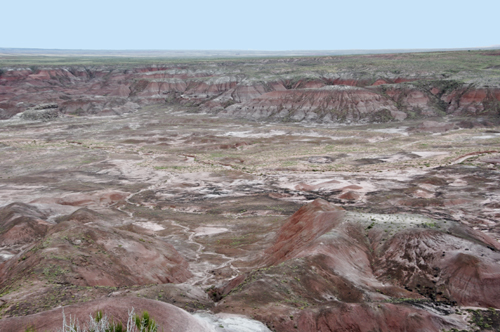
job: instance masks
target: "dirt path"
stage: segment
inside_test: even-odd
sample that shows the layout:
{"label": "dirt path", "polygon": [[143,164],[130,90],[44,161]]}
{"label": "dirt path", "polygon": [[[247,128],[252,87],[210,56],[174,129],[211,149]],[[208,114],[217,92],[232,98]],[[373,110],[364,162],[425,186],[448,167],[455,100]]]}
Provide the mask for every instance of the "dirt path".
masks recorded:
{"label": "dirt path", "polygon": [[[198,286],[205,286],[210,285],[210,280],[213,276],[210,271],[216,270],[228,267],[235,273],[232,274],[237,275],[240,271],[231,264],[236,260],[236,258],[232,258],[225,255],[213,252],[204,252],[206,247],[202,244],[194,240],[198,232],[193,231],[188,227],[180,224],[170,219],[170,223],[174,226],[181,228],[183,232],[187,237],[186,243],[193,244],[198,247],[195,252],[194,262],[190,262],[190,269],[194,276],[190,280],[186,281],[190,284]],[[226,261],[220,264],[214,264],[203,259],[201,254],[217,256]]]}

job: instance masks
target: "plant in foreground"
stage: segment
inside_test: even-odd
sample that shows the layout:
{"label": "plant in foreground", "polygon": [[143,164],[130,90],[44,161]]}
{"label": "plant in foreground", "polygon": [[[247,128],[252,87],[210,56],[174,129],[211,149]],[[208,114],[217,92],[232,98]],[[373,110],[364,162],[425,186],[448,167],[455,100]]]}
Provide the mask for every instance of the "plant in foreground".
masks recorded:
{"label": "plant in foreground", "polygon": [[[138,315],[134,313],[134,307],[132,310],[128,312],[128,317],[126,329],[121,322],[115,322],[109,319],[109,317],[100,310],[95,314],[95,317],[90,316],[87,324],[81,324],[75,319],[70,316],[68,322],[63,310],[63,327],[57,332],[158,332],[158,327],[154,319],[152,319],[147,311],[143,311],[142,314]],[[25,332],[36,332],[35,326],[30,325],[25,330]]]}

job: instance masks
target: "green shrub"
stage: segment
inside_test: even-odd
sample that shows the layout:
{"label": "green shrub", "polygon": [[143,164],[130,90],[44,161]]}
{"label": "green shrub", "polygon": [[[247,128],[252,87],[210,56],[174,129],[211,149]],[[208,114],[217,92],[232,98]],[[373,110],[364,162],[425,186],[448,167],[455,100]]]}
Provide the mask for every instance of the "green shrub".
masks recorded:
{"label": "green shrub", "polygon": [[[158,327],[154,319],[150,317],[149,313],[146,310],[139,315],[134,314],[134,308],[129,312],[126,329],[121,322],[115,322],[111,319],[101,310],[97,311],[94,317],[90,316],[88,324],[81,324],[76,320],[70,316],[68,322],[63,310],[63,327],[57,332],[158,332]],[[28,325],[25,330],[25,332],[36,332],[34,325]]]}
{"label": "green shrub", "polygon": [[25,330],[25,332],[36,332],[35,327],[32,325],[28,325]]}
{"label": "green shrub", "polygon": [[139,330],[141,332],[157,332],[158,328],[154,319],[152,319],[147,311],[143,311],[142,315],[135,315],[134,318],[136,326]]}

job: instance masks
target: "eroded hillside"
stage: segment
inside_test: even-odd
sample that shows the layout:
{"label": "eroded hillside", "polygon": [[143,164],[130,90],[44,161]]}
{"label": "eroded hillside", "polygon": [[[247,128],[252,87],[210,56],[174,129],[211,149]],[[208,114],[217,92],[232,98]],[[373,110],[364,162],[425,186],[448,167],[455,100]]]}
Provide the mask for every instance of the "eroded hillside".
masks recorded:
{"label": "eroded hillside", "polygon": [[220,115],[259,120],[296,121],[307,121],[328,123],[383,122],[447,115],[498,115],[500,110],[500,56],[497,51],[476,51],[421,54],[399,54],[280,59],[259,59],[170,63],[144,66],[118,64],[114,66],[92,64],[88,65],[5,67],[0,71],[0,118],[6,119],[44,103],[58,104],[60,113],[74,115],[92,115],[122,114],[136,110],[141,106],[166,102],[172,104],[197,107],[201,110]]}

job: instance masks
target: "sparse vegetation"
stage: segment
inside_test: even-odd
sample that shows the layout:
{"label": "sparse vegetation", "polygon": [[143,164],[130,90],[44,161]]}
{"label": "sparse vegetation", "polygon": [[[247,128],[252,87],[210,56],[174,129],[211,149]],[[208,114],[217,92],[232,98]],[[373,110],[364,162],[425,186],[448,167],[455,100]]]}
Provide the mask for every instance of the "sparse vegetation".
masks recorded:
{"label": "sparse vegetation", "polygon": [[[116,322],[105,313],[102,311],[97,311],[95,315],[90,317],[87,323],[81,323],[71,316],[67,319],[63,309],[62,315],[63,317],[62,329],[57,332],[159,332],[158,327],[154,319],[150,317],[149,313],[145,311],[138,315],[134,313],[134,307],[129,311],[127,323],[125,327],[121,322]],[[39,332],[32,324],[26,327],[25,332]]]}
{"label": "sparse vegetation", "polygon": [[490,308],[486,310],[474,309],[465,309],[469,314],[469,323],[473,331],[483,331],[487,330],[496,331],[500,330],[500,315],[494,308]]}

